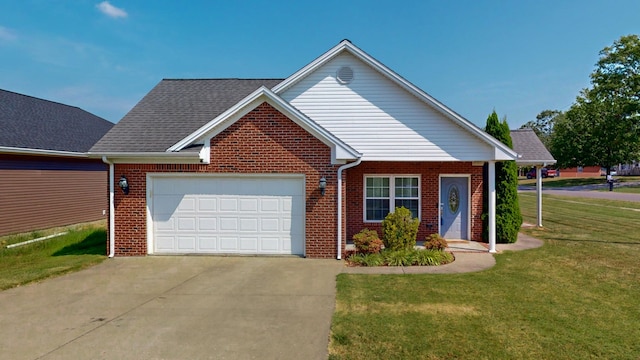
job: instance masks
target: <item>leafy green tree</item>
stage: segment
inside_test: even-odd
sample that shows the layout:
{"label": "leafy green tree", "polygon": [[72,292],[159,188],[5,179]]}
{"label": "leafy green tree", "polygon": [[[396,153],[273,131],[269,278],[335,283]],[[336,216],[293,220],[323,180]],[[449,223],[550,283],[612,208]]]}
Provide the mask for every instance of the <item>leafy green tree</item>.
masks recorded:
{"label": "leafy green tree", "polygon": [[553,132],[554,126],[557,121],[561,121],[564,117],[564,112],[557,110],[544,110],[537,115],[535,121],[529,121],[521,126],[521,129],[529,128],[533,130],[548,150],[550,149],[551,137]]}
{"label": "leafy green tree", "polygon": [[626,35],[615,41],[613,45],[602,50],[594,71],[591,75],[592,88],[583,90],[567,113],[565,118],[555,124],[550,148],[560,167],[598,165],[607,168],[608,173],[613,165],[636,160],[640,157],[640,38],[636,35]]}
{"label": "leafy green tree", "polygon": [[[518,181],[517,178],[517,166],[514,160],[508,161],[498,162],[495,169],[496,179],[496,242],[501,243],[511,243],[516,242],[518,233],[522,223],[522,217],[520,210],[517,192]],[[509,127],[505,117],[501,123],[497,114],[494,110],[493,113],[488,117],[485,131],[509,147],[513,146]],[[488,185],[485,181],[484,188],[484,208],[483,219],[484,237],[488,240]]]}

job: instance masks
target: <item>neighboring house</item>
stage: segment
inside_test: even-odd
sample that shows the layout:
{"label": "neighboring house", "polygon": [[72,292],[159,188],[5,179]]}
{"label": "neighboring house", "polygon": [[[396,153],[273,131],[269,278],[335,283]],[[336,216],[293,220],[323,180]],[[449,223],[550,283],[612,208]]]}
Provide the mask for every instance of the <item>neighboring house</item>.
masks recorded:
{"label": "neighboring house", "polygon": [[599,177],[605,175],[606,171],[603,173],[601,166],[586,166],[584,167],[578,167],[559,169],[559,176],[564,177]]}
{"label": "neighboring house", "polygon": [[[382,219],[397,206],[407,206],[420,220],[419,240],[432,233],[441,233],[445,238],[481,241],[483,165],[489,163],[490,214],[495,214],[495,161],[516,160],[516,153],[345,39],[286,79],[163,80],[154,88],[89,151],[92,156],[105,158],[110,164],[110,203],[109,256],[124,256],[154,254],[229,253],[250,254],[292,254],[317,258],[340,258],[348,239],[365,227],[379,229]],[[489,217],[490,250],[495,252],[495,217]]]}
{"label": "neighboring house", "polygon": [[104,197],[104,188],[107,183],[107,165],[98,159],[90,159],[85,152],[114,125],[106,120],[78,108],[0,89],[0,236],[89,221],[105,218],[103,212],[109,207]]}

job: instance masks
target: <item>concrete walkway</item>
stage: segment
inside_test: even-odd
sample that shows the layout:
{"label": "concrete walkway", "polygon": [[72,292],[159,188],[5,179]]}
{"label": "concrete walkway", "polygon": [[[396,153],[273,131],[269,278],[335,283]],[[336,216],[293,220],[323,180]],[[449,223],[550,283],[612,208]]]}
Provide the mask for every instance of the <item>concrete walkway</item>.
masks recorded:
{"label": "concrete walkway", "polygon": [[[467,244],[462,244],[459,242],[452,242],[449,247],[455,257],[455,261],[446,265],[438,266],[416,266],[404,267],[400,266],[394,267],[389,266],[381,267],[351,267],[345,266],[342,272],[353,274],[446,274],[475,272],[489,269],[495,265],[495,258],[482,243],[474,242],[464,242]],[[529,236],[519,232],[517,242],[513,244],[497,244],[496,248],[498,252],[509,251],[517,251],[535,248],[539,247],[543,245],[543,241]]]}

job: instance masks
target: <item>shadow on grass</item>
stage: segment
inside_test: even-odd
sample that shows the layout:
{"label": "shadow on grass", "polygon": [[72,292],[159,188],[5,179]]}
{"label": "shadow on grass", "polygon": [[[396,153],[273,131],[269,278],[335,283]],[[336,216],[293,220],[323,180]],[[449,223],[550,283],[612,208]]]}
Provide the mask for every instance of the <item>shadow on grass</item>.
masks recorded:
{"label": "shadow on grass", "polygon": [[79,242],[65,247],[55,252],[52,256],[79,255],[106,255],[106,230],[96,230],[88,235],[86,238]]}

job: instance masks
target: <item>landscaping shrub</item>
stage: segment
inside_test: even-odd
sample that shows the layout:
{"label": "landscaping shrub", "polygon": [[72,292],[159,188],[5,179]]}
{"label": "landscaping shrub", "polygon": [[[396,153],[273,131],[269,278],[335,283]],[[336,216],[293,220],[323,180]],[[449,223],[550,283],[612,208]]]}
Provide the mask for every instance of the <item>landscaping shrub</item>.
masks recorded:
{"label": "landscaping shrub", "polygon": [[361,265],[362,267],[364,260],[364,254],[360,254],[356,253],[351,255],[347,258],[347,261],[355,265]]}
{"label": "landscaping shrub", "polygon": [[448,245],[446,240],[443,237],[436,233],[430,235],[425,239],[424,244],[425,249],[430,250],[432,249],[437,250],[441,250],[445,249]]}
{"label": "landscaping shrub", "polygon": [[[522,217],[518,200],[517,188],[518,184],[517,175],[517,166],[513,160],[509,161],[497,162],[495,166],[496,196],[496,243],[511,243],[516,242],[518,233],[522,223]],[[513,147],[509,128],[505,117],[501,123],[495,110],[488,118],[485,131],[503,143],[511,148]],[[483,238],[488,241],[488,183],[484,182],[483,205],[484,209],[481,217],[483,221]],[[487,174],[487,164],[484,168],[485,176]]]}
{"label": "landscaping shrub", "polygon": [[358,233],[353,236],[353,241],[358,253],[369,254],[375,254],[379,253],[383,244],[378,235],[377,231],[365,228]]}
{"label": "landscaping shrub", "polygon": [[453,261],[453,257],[451,253],[439,250],[421,250],[416,253],[415,260],[415,265],[426,266],[435,266],[444,264],[449,263]]}
{"label": "landscaping shrub", "polygon": [[398,207],[393,213],[389,213],[382,222],[383,236],[383,242],[386,249],[396,250],[405,249],[412,249],[415,247],[419,223],[419,219],[412,218],[411,211],[404,207]]}
{"label": "landscaping shrub", "polygon": [[413,264],[416,256],[416,250],[412,249],[411,250],[405,249],[401,249],[399,250],[387,250],[382,253],[384,258],[384,262],[389,266],[409,266]]}
{"label": "landscaping shrub", "polygon": [[380,266],[384,264],[384,260],[381,254],[377,253],[371,253],[367,254],[364,254],[362,257],[361,264],[365,266]]}

